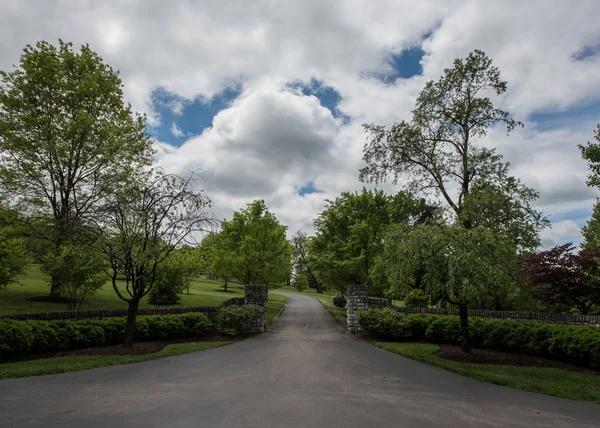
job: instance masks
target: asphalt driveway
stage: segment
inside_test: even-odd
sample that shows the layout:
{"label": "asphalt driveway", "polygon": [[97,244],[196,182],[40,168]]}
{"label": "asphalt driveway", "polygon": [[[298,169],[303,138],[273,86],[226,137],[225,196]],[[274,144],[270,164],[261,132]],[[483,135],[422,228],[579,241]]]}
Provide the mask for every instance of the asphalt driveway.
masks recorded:
{"label": "asphalt driveway", "polygon": [[282,317],[267,333],[231,346],[125,366],[110,367],[57,375],[0,381],[0,427],[128,427],[261,427],[411,427],[600,427],[600,406],[524,392],[476,381],[377,349],[342,332],[317,300],[307,296],[287,294],[291,299]]}

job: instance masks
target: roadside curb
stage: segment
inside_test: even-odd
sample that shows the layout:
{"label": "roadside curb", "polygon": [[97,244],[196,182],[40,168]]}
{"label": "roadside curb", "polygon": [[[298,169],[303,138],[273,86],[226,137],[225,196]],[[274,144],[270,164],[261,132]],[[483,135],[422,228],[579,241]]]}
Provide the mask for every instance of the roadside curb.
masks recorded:
{"label": "roadside curb", "polygon": [[289,302],[289,297],[288,299],[282,307],[277,315],[275,316],[271,325],[272,325],[276,322],[277,322],[280,317],[284,311],[286,307]]}

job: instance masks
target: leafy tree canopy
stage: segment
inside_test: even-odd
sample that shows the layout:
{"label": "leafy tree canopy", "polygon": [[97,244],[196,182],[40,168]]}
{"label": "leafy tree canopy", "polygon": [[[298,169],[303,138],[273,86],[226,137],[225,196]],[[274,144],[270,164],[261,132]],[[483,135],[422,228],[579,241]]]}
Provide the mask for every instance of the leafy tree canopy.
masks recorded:
{"label": "leafy tree canopy", "polygon": [[[402,177],[407,180],[407,189],[419,192],[433,191],[441,196],[465,228],[471,228],[477,223],[508,222],[501,227],[518,235],[514,240],[520,245],[529,247],[537,243],[537,232],[547,224],[542,215],[531,208],[530,204],[537,198],[538,194],[508,174],[508,165],[496,151],[477,144],[487,133],[489,128],[498,125],[505,125],[508,131],[522,125],[507,112],[494,107],[489,95],[502,95],[506,90],[508,84],[500,79],[500,73],[483,51],[475,50],[465,59],[455,59],[453,67],[445,70],[443,75],[437,82],[429,81],[418,97],[410,122],[404,121],[393,125],[391,129],[372,124],[363,125],[369,139],[364,149],[365,166],[360,173],[361,180],[379,183],[391,175],[395,184]],[[502,207],[502,213],[496,213],[497,207]],[[495,214],[492,219],[486,216],[491,213]]]}
{"label": "leafy tree canopy", "polygon": [[274,214],[269,211],[263,200],[255,200],[246,209],[234,213],[232,220],[223,222],[221,231],[217,239],[217,259],[220,255],[225,257],[226,271],[247,285],[266,285],[273,286],[281,283],[289,276],[291,269],[293,247],[286,238],[286,227],[280,224]]}
{"label": "leafy tree canopy", "polygon": [[565,304],[578,310],[583,314],[587,314],[594,304],[600,305],[600,248],[584,248],[577,253],[570,242],[545,251],[520,256],[520,267],[518,271],[525,279],[522,283],[525,292],[535,299],[543,301],[549,304]]}
{"label": "leafy tree canopy", "polygon": [[402,192],[393,196],[387,195],[381,190],[374,191],[363,189],[361,193],[345,192],[333,201],[327,201],[327,205],[314,222],[316,234],[311,242],[310,251],[314,258],[314,268],[319,279],[329,286],[343,293],[349,283],[368,284],[370,280],[370,271],[383,247],[384,236],[390,224],[399,223],[415,224],[435,215],[436,207],[430,205],[423,199],[414,198],[410,193]]}

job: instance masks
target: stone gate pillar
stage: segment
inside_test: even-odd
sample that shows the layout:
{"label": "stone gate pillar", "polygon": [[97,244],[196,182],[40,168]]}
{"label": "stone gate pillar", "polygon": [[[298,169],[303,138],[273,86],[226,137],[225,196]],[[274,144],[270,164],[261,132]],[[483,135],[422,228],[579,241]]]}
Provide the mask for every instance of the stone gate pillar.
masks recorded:
{"label": "stone gate pillar", "polygon": [[362,310],[367,310],[369,302],[367,286],[363,285],[358,285],[349,285],[347,289],[347,317],[348,331],[352,333],[362,331],[357,318],[357,311]]}
{"label": "stone gate pillar", "polygon": [[245,294],[244,303],[247,305],[254,305],[258,308],[259,314],[255,328],[255,332],[264,332],[266,329],[266,303],[268,295],[268,287],[261,285],[245,285]]}

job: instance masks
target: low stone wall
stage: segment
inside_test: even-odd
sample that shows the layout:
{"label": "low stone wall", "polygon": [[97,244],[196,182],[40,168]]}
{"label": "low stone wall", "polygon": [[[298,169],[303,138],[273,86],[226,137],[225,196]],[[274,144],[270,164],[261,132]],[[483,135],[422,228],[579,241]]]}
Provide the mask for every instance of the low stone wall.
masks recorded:
{"label": "low stone wall", "polygon": [[[600,316],[596,315],[572,315],[538,312],[499,311],[487,310],[476,310],[470,309],[468,312],[470,316],[486,318],[492,318],[518,320],[532,320],[550,323],[555,323],[577,325],[581,325],[600,326]],[[380,299],[370,298],[368,302],[369,307],[380,310],[387,307],[401,313],[416,314],[459,315],[458,309],[444,308],[432,308],[402,307],[396,306],[384,299]]]}

